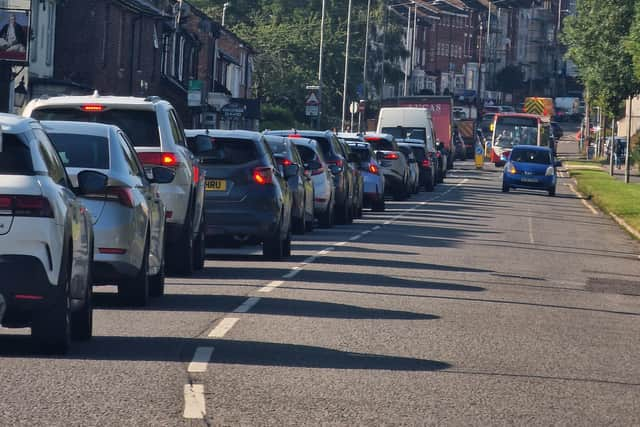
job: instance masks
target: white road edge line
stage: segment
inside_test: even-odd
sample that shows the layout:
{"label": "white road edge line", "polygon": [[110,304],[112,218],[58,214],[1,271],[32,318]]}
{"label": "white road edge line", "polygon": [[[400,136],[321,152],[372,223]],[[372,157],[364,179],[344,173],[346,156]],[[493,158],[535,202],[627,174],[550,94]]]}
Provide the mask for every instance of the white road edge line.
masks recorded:
{"label": "white road edge line", "polygon": [[578,196],[581,201],[594,215],[598,215],[598,211],[589,203],[587,202],[582,194],[578,192],[572,184],[566,184],[571,190],[574,193]]}
{"label": "white road edge line", "polygon": [[184,408],[183,417],[187,419],[203,419],[206,414],[204,391],[204,386],[200,384],[188,384],[184,386]]}
{"label": "white road edge line", "polygon": [[283,275],[282,278],[286,279],[290,279],[294,277],[301,271],[299,267],[298,269],[293,270]]}
{"label": "white road edge line", "polygon": [[362,237],[363,237],[371,233],[373,231],[369,230],[366,230],[361,233]]}
{"label": "white road edge line", "polygon": [[349,241],[355,241],[359,240],[362,236],[362,233],[360,234],[355,235],[350,238],[349,237]]}
{"label": "white road edge line", "polygon": [[335,246],[343,246],[347,244],[347,242],[338,242],[333,245]]}
{"label": "white road edge line", "polygon": [[208,337],[211,338],[223,338],[233,327],[240,319],[236,318],[229,317],[227,318],[223,318],[209,334]]}
{"label": "white road edge line", "polygon": [[[265,286],[259,289],[258,292],[270,292],[272,291],[283,284],[284,284],[284,281],[273,281],[271,282]],[[297,274],[298,271],[294,272]]]}
{"label": "white road edge line", "polygon": [[249,297],[243,304],[236,308],[233,312],[236,313],[246,313],[251,310],[251,308],[257,304],[259,302],[261,298],[257,297]]}
{"label": "white road edge line", "polygon": [[195,353],[191,362],[188,367],[187,371],[190,373],[199,373],[206,372],[208,364],[214,351],[214,347],[197,347]]}

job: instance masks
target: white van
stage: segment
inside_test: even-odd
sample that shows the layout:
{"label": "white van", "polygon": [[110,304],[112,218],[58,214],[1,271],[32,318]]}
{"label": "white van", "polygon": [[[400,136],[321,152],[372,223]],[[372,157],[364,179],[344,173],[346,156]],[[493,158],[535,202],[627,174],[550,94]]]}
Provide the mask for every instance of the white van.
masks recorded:
{"label": "white van", "polygon": [[382,134],[392,134],[398,139],[417,139],[425,141],[425,146],[428,142],[435,143],[435,135],[432,122],[431,113],[428,109],[424,108],[406,107],[390,107],[380,109],[377,127],[377,133]]}

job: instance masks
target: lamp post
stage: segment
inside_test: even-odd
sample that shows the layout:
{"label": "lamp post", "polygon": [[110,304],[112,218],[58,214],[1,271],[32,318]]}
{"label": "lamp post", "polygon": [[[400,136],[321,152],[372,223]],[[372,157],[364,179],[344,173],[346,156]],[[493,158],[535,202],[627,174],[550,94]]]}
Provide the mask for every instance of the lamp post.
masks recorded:
{"label": "lamp post", "polygon": [[21,109],[24,105],[27,99],[28,93],[24,83],[24,77],[22,77],[19,83],[16,87],[14,91],[14,105],[17,109]]}
{"label": "lamp post", "polygon": [[346,43],[345,54],[345,61],[344,78],[343,89],[342,112],[342,122],[341,129],[343,133],[345,129],[345,123],[347,96],[348,69],[350,38],[351,13],[352,9],[352,0],[349,0],[348,4],[347,29]]}
{"label": "lamp post", "polygon": [[221,24],[224,28],[225,24],[226,16],[226,11],[230,4],[229,2],[225,2],[223,6],[222,17]]}
{"label": "lamp post", "polygon": [[324,35],[326,0],[322,0],[321,22],[320,35],[319,67],[318,70],[318,88],[319,98],[320,104],[318,109],[317,124],[318,130],[320,127],[321,118],[323,102],[323,75],[323,57]]}

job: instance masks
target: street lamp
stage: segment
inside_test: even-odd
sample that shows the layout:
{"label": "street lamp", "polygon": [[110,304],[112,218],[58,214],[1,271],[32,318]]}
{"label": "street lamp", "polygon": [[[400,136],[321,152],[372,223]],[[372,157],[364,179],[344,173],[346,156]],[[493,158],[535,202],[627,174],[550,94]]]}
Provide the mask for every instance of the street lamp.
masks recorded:
{"label": "street lamp", "polygon": [[225,2],[223,6],[223,8],[221,24],[224,28],[225,25],[226,15],[226,11],[230,4],[229,2]]}
{"label": "street lamp", "polygon": [[352,0],[349,0],[348,5],[347,30],[346,42],[345,55],[344,83],[343,87],[342,118],[342,122],[341,129],[343,133],[345,130],[345,118],[346,114],[347,92],[348,69],[350,38],[351,12],[352,10]]}
{"label": "street lamp", "polygon": [[27,99],[28,93],[24,83],[24,77],[22,77],[20,83],[15,87],[14,94],[14,106],[19,109],[23,107]]}

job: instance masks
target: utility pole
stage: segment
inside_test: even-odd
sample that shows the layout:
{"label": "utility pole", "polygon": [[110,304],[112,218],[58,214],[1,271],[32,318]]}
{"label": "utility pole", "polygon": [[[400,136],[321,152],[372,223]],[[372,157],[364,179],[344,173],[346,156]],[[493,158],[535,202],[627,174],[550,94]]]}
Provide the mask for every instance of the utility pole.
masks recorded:
{"label": "utility pole", "polygon": [[[614,127],[615,121],[616,120],[612,119],[611,138],[609,146],[609,160],[610,164],[609,165],[609,170],[610,176],[614,176],[614,156],[616,152],[616,144],[614,134]],[[606,131],[605,133],[605,138],[606,136]]]}
{"label": "utility pole", "polygon": [[[363,69],[363,90],[362,97],[365,103],[365,108],[368,100],[367,81],[367,70],[368,52],[369,40],[370,18],[370,14],[371,0],[368,0],[367,5],[366,27],[365,34],[364,52]],[[361,128],[361,119],[363,114],[359,110],[358,119],[358,131],[360,134]],[[366,124],[366,113],[364,118]]]}
{"label": "utility pole", "polygon": [[407,10],[408,14],[406,36],[406,47],[409,54],[405,61],[404,80],[403,95],[406,96],[408,95],[408,84],[409,64],[411,60],[411,47],[410,36],[411,14],[411,9],[410,5],[407,5]]}
{"label": "utility pole", "polygon": [[348,69],[350,38],[351,13],[352,9],[352,0],[349,0],[348,4],[347,35],[346,39],[345,60],[344,80],[343,89],[342,112],[342,123],[341,128],[343,133],[345,130],[345,123],[347,96]]}
{"label": "utility pole", "polygon": [[630,165],[629,161],[631,144],[631,137],[632,115],[632,96],[629,96],[628,122],[627,137],[627,142],[625,152],[625,176],[624,180],[627,185],[630,181]]}
{"label": "utility pole", "polygon": [[384,77],[385,59],[386,37],[388,22],[389,6],[386,6],[384,10],[384,21],[383,32],[382,53],[380,85],[380,97],[381,105],[384,98],[384,91],[385,81]]}
{"label": "utility pole", "polygon": [[319,64],[318,74],[319,98],[320,104],[318,109],[317,124],[317,129],[320,129],[321,118],[324,101],[323,96],[323,57],[324,35],[325,14],[326,0],[322,0],[321,22],[320,35],[320,41]]}
{"label": "utility pole", "polygon": [[[411,59],[412,57],[411,66],[411,75],[413,74],[413,70],[415,67],[417,62],[416,59],[416,53],[417,31],[417,7],[418,7],[417,3],[414,3],[414,14],[413,31],[412,52]],[[410,95],[414,95],[413,84],[412,85],[412,89]]]}

